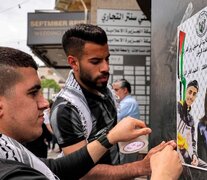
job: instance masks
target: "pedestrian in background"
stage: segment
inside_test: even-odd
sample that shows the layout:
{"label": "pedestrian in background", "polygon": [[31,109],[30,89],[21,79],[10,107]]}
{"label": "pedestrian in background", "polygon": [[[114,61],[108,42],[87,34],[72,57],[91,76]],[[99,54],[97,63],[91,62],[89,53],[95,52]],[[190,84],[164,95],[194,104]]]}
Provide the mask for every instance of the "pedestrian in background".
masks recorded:
{"label": "pedestrian in background", "polygon": [[[125,117],[129,116],[134,118],[139,119],[140,117],[139,105],[137,101],[131,94],[131,84],[125,79],[118,79],[120,80],[116,80],[112,85],[113,90],[115,91],[115,96],[116,94],[118,104],[117,111],[117,117],[118,121],[122,120]],[[120,161],[122,164],[125,163],[133,162],[139,159],[139,154],[137,153],[128,154],[124,154],[120,152]]]}
{"label": "pedestrian in background", "polygon": [[112,85],[113,90],[114,90],[117,97],[118,103],[119,103],[118,108],[117,117],[118,121],[119,121],[125,117],[129,116],[134,118],[139,119],[140,117],[139,105],[137,101],[131,94],[131,84],[125,79],[119,79],[121,80],[116,80]]}

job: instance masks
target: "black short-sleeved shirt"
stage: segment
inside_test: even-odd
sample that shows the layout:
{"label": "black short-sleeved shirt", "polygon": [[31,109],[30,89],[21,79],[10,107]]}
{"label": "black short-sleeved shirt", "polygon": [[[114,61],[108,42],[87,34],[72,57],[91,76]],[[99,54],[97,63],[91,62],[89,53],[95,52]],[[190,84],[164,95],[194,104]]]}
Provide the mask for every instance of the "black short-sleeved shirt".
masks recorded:
{"label": "black short-sleeved shirt", "polygon": [[[78,111],[76,107],[75,107],[69,102],[59,105],[62,102],[67,101],[61,97],[58,97],[54,103],[51,112],[52,113],[51,124],[58,141],[60,147],[66,147],[77,143],[85,139],[84,132],[80,116]],[[106,88],[102,93],[102,96],[95,95],[82,88],[83,93],[87,101],[89,107],[94,118],[92,124],[92,130],[88,139],[89,142],[97,138],[98,132],[105,128],[109,130],[115,126],[117,122],[117,113],[114,101],[112,98],[110,90]],[[118,145],[114,145],[103,157],[98,163],[111,164],[119,164],[119,160]]]}
{"label": "black short-sleeved shirt", "polygon": [[[82,177],[95,165],[88,152],[86,147],[84,147],[79,150],[69,155],[68,155],[61,158],[53,159],[46,159],[42,158],[41,160],[47,165],[54,174],[58,176],[60,180],[76,180]],[[0,179],[4,179],[19,180],[27,179],[36,180],[44,180],[48,179],[47,177],[37,170],[33,169],[29,165],[13,160],[1,159],[0,157]]]}
{"label": "black short-sleeved shirt", "polygon": [[40,172],[22,163],[16,161],[3,159],[0,159],[0,179],[3,180],[28,180],[26,179],[35,180],[50,180],[46,177]]}

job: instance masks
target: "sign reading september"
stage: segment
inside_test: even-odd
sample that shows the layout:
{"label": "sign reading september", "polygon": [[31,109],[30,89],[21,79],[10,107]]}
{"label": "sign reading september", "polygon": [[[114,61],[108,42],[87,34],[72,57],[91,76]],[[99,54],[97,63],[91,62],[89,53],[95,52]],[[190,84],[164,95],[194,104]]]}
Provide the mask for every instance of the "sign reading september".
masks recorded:
{"label": "sign reading september", "polygon": [[61,44],[62,35],[63,35],[65,31],[69,29],[70,27],[78,23],[83,23],[85,22],[84,18],[84,14],[83,12],[79,12],[59,13],[44,13],[40,12],[42,13],[29,13],[28,16],[28,40],[27,44],[30,45],[42,45],[57,44]]}
{"label": "sign reading september", "polygon": [[178,35],[177,39],[178,44],[177,69],[177,127],[177,148],[180,155],[182,159],[184,165],[205,170],[207,170],[207,7],[206,7],[187,20],[182,24],[178,28]]}

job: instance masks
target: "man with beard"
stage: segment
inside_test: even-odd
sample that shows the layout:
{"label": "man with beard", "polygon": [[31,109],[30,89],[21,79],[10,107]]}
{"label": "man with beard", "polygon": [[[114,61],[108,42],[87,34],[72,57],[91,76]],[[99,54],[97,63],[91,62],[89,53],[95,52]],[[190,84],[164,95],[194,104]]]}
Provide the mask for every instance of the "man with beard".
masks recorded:
{"label": "man with beard", "polygon": [[[107,86],[109,75],[109,48],[107,42],[107,37],[105,31],[98,26],[86,24],[77,24],[64,33],[62,40],[62,44],[67,57],[68,63],[72,69],[69,74],[64,87],[57,96],[51,111],[51,124],[59,144],[63,151],[64,155],[74,152],[93,140],[97,139],[104,147],[111,148],[98,163],[99,164],[87,174],[86,178],[93,179],[112,179],[127,179],[145,175],[149,175],[151,171],[150,166],[150,157],[149,153],[143,160],[127,164],[116,166],[109,166],[119,164],[119,150],[117,145],[112,146],[106,137],[107,132],[117,124],[117,113],[114,99],[110,89]],[[154,148],[151,154],[161,150],[166,143],[163,143]]]}

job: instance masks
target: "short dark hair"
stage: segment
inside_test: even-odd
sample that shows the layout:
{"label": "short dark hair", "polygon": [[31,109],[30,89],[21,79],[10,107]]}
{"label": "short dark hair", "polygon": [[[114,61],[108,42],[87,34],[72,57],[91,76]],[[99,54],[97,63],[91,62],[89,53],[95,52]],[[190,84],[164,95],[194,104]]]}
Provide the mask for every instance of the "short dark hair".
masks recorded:
{"label": "short dark hair", "polygon": [[65,52],[67,56],[72,55],[72,56],[76,56],[77,58],[81,58],[82,56],[84,46],[86,42],[92,42],[101,45],[105,45],[107,42],[107,36],[104,30],[98,26],[90,24],[76,24],[76,25],[72,27],[64,33],[63,37],[62,38],[62,45]]}
{"label": "short dark hair", "polygon": [[192,80],[194,81],[190,81],[187,86],[188,89],[191,85],[192,86],[194,87],[198,90],[197,91],[199,90],[199,86],[197,80]]}
{"label": "short dark hair", "polygon": [[125,79],[120,79],[118,80],[114,81],[116,82],[120,82],[121,84],[120,83],[120,88],[127,88],[128,92],[131,93],[131,84]]}
{"label": "short dark hair", "polygon": [[18,82],[21,78],[20,74],[18,73],[17,68],[24,67],[31,67],[35,69],[36,71],[38,68],[38,67],[36,63],[32,57],[26,53],[19,50],[7,47],[0,47],[0,95],[4,95],[7,89],[8,90],[9,89]]}

